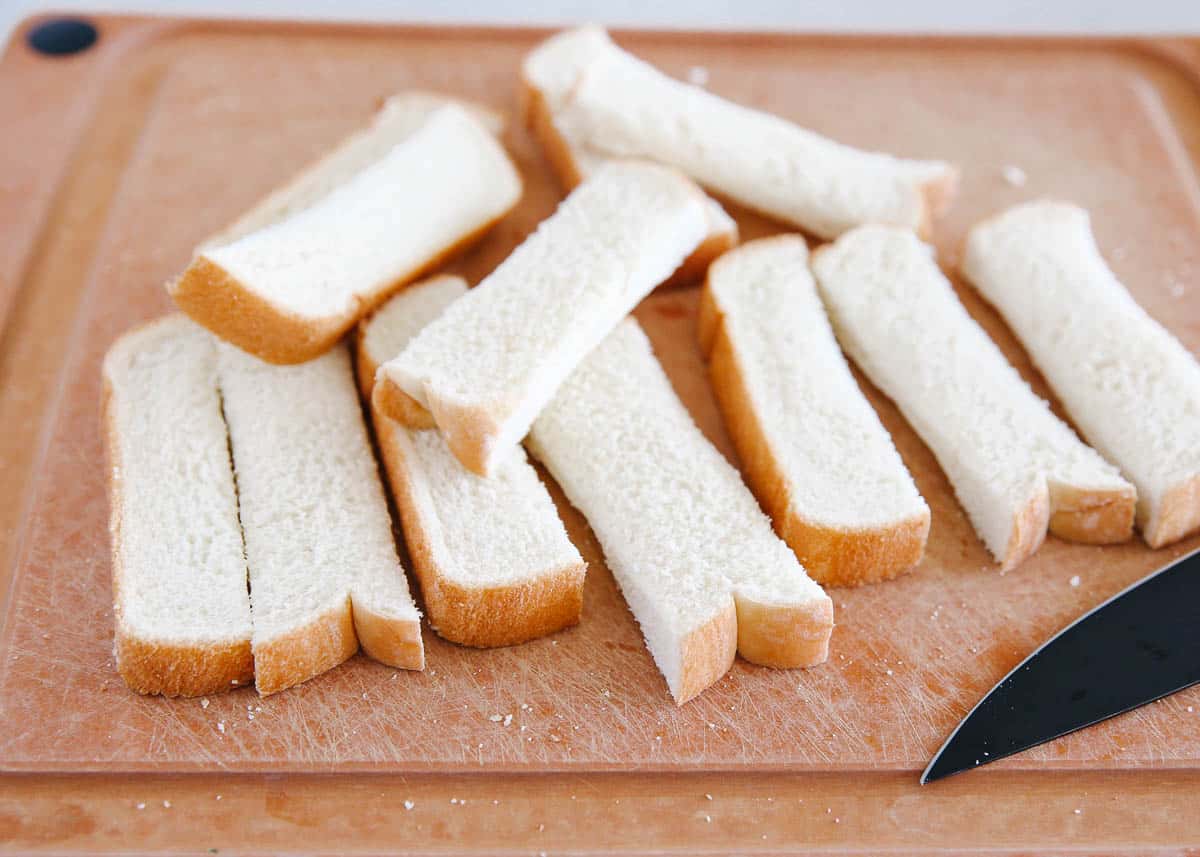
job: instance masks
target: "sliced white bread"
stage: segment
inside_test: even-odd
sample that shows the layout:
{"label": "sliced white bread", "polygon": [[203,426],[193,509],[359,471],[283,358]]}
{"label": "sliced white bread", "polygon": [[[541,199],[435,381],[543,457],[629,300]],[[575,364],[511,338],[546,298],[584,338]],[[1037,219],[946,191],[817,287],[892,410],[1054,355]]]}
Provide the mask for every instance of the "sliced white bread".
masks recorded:
{"label": "sliced white bread", "polygon": [[[517,644],[578,623],[581,611],[586,565],[569,539],[550,496],[521,449],[507,458],[493,478],[484,478],[463,469],[437,430],[411,430],[374,410],[376,435],[431,625],[443,638],[465,645],[487,647]],[[399,352],[421,329],[467,291],[465,280],[443,275],[404,289],[359,326],[357,358],[360,383],[368,400],[379,362]]]}
{"label": "sliced white bread", "polygon": [[565,382],[535,423],[529,439],[530,450],[547,466],[572,503],[586,516],[675,701],[681,705],[717,681],[730,668],[736,651],[752,662],[779,668],[814,665],[826,660],[833,621],[832,601],[807,574],[784,542],[779,539],[737,472],[701,433],[676,395],[637,322],[625,319]]}
{"label": "sliced white bread", "polygon": [[217,357],[211,335],[181,315],[171,315],[125,334],[109,351],[104,362],[104,427],[110,464],[112,572],[116,626],[114,651],[118,671],[130,688],[142,693],[193,696],[226,690],[252,682],[251,615],[234,480],[217,383]]}
{"label": "sliced white bread", "polygon": [[[523,66],[523,86],[522,97],[525,123],[540,145],[562,184],[570,190],[606,163],[610,158],[582,141],[572,139],[554,116],[554,106],[561,105],[577,78],[580,65],[609,43],[603,31],[595,28],[582,28],[577,39],[552,40],[527,56]],[[716,200],[708,199],[708,235],[663,285],[668,286],[689,282],[703,275],[710,262],[738,243],[738,228],[736,222]]]}
{"label": "sliced white bread", "polygon": [[677,167],[707,187],[750,208],[828,239],[860,224],[876,222],[901,225],[927,232],[954,194],[958,171],[945,162],[908,160],[842,145],[773,115],[734,104],[702,89],[673,79],[616,46],[601,27],[588,26],[562,32],[538,46],[522,64],[530,122],[550,152],[559,172],[569,177],[577,168],[575,151],[593,151],[611,157],[644,157]]}
{"label": "sliced white bread", "polygon": [[1147,543],[1156,549],[1182,538],[1200,528],[1200,365],[1170,333],[1143,310],[1105,264],[1093,237],[1087,212],[1072,204],[1040,201],[1013,207],[975,226],[968,235],[962,271],[1000,313],[1027,349],[1087,441],[1122,469],[1138,490],[1137,522]]}
{"label": "sliced white bread", "polygon": [[279,222],[317,203],[366,167],[383,159],[393,148],[413,135],[441,108],[454,104],[467,112],[497,138],[504,130],[504,120],[501,114],[477,104],[434,93],[411,91],[396,94],[386,99],[368,126],[350,135],[335,148],[265,197],[235,221],[203,242],[197,250],[203,251],[229,244],[244,236]]}
{"label": "sliced white bread", "polygon": [[374,397],[382,413],[403,420],[408,409],[394,402],[402,392],[429,411],[457,458],[469,469],[483,476],[494,475],[505,457],[512,454],[558,386],[592,348],[657,285],[670,275],[706,235],[706,199],[696,186],[675,170],[642,162],[610,162],[580,186],[497,269],[418,334],[400,354],[379,368]]}
{"label": "sliced white bread", "polygon": [[466,108],[450,103],[431,112],[426,98],[386,106],[376,123],[265,201],[226,232],[227,243],[210,242],[198,249],[188,269],[166,287],[180,308],[225,340],[272,363],[300,363],[327,351],[354,323],[394,290],[472,242],[515,205],[522,191],[519,175],[494,135]]}
{"label": "sliced white bread", "polygon": [[718,404],[738,452],[748,484],[810,576],[825,586],[853,586],[895,577],[921,561],[930,525],[930,512],[875,411],[860,390],[835,339],[811,275],[806,243],[799,235],[784,235],[750,242],[724,255],[711,266],[702,296],[699,332]]}
{"label": "sliced white bread", "polygon": [[268,694],[296,685],[337,665],[361,647],[371,657],[398,668],[422,669],[423,655],[419,618],[400,564],[378,469],[371,452],[347,348],[340,346],[317,359],[297,366],[272,366],[222,342],[219,346],[220,383],[235,468],[252,603],[255,680],[259,693]]}
{"label": "sliced white bread", "polygon": [[1136,491],[1109,463],[1079,439],[1031,389],[960,302],[934,259],[932,249],[908,229],[865,225],[814,252],[812,264],[821,295],[843,348],[877,387],[893,399],[938,460],[982,541],[1004,568],[1012,568],[1040,547],[1047,530],[1070,540],[1099,544],[1123,541],[1131,536]]}

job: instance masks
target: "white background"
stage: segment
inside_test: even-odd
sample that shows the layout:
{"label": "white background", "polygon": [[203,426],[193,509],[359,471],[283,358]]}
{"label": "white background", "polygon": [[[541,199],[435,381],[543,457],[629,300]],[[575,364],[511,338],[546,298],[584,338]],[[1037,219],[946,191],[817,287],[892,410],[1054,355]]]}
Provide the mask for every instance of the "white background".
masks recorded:
{"label": "white background", "polygon": [[405,2],[383,0],[247,0],[128,0],[117,2],[89,0],[0,0],[0,43],[6,41],[13,25],[28,15],[43,10],[151,12],[176,15],[271,17],[367,21],[542,24],[552,25],[593,21],[607,24],[653,27],[775,29],[836,32],[1119,33],[1200,35],[1200,0],[569,0],[560,3],[543,0],[416,0]]}

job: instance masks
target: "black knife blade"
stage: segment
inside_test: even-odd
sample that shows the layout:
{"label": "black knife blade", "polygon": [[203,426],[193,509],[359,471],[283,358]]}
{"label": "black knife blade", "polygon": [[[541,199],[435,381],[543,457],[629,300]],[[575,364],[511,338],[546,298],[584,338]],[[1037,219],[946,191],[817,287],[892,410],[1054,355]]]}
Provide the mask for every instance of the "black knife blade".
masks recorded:
{"label": "black knife blade", "polygon": [[925,770],[920,780],[923,784],[1003,758],[1132,709],[1200,682],[1200,550],[1190,553],[1120,592],[1057,633],[1002,679],[959,723]]}

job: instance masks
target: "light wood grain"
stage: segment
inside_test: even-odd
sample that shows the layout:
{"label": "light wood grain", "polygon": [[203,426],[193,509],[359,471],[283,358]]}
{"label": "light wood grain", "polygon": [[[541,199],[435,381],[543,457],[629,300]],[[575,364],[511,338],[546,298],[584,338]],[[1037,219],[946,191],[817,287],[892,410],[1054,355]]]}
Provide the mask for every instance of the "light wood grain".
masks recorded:
{"label": "light wood grain", "polygon": [[[461,650],[427,632],[429,670],[401,675],[360,657],[303,687],[260,702],[249,690],[211,698],[210,705],[132,696],[112,670],[103,466],[96,420],[100,354],[124,328],[169,309],[160,283],[184,265],[194,244],[366,118],[379,98],[404,88],[436,89],[513,110],[517,61],[541,34],[527,31],[336,28],[103,18],[99,48],[74,60],[39,60],[16,40],[0,64],[0,116],[20,116],[21,146],[1,148],[0,317],[9,316],[0,345],[0,491],[0,583],[8,608],[0,649],[0,837],[0,844],[55,852],[194,849],[380,851],[397,842],[430,852],[785,850],[801,842],[823,850],[1013,852],[1081,847],[1113,853],[1179,849],[1200,839],[1193,802],[1200,779],[1200,691],[1187,692],[958,780],[919,789],[915,773],[976,698],[1056,627],[1198,542],[1154,553],[1139,545],[1091,549],[1050,540],[1035,560],[1002,577],[977,541],[931,455],[883,397],[868,391],[933,510],[927,560],[905,580],[834,595],[838,623],[830,663],[813,671],[775,672],[740,663],[713,691],[676,710],[580,516],[561,504],[571,534],[591,565],[582,625],[546,640],[498,651]],[[1200,345],[1200,298],[1173,295],[1172,284],[1200,272],[1200,199],[1193,170],[1200,152],[1200,56],[1192,43],[968,41],[630,34],[624,42],[676,75],[702,63],[716,92],[778,112],[855,144],[961,162],[963,195],[937,236],[944,263],[951,264],[966,226],[997,207],[1044,192],[1069,197],[1093,209],[1100,246],[1142,303],[1193,349]],[[732,458],[695,346],[695,289],[657,293],[637,311],[677,388],[705,432]],[[523,205],[455,269],[478,281],[560,198],[541,155],[516,124],[507,139],[528,184]],[[969,290],[963,300],[1043,394],[1045,389],[1010,334]],[[778,231],[773,224],[735,209],[745,238]],[[1000,170],[1013,163],[1029,174],[1024,189],[1007,185]],[[507,728],[488,717],[513,713]]]}

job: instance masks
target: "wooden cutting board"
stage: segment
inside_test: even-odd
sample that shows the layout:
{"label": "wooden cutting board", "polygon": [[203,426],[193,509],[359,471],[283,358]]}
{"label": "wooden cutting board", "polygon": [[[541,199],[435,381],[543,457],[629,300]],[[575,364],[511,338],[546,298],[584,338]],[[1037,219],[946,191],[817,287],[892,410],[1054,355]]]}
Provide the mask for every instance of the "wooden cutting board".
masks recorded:
{"label": "wooden cutting board", "polygon": [[[1200,538],[1154,553],[1139,542],[1099,549],[1050,540],[1029,563],[1002,575],[975,536],[934,459],[885,398],[867,389],[934,514],[928,551],[919,570],[895,583],[833,593],[837,622],[829,663],[807,671],[771,671],[742,662],[697,701],[674,707],[583,519],[557,496],[571,534],[590,565],[581,626],[520,647],[482,652],[450,645],[426,630],[427,671],[400,673],[360,657],[299,688],[262,700],[249,688],[199,701],[134,696],[113,671],[105,470],[98,424],[99,359],[122,330],[171,309],[161,284],[185,265],[194,244],[362,122],[383,96],[412,87],[463,96],[506,110],[515,121],[505,139],[527,182],[523,204],[454,269],[477,282],[550,211],[562,195],[540,153],[514,119],[519,58],[545,33],[519,30],[330,27],[101,17],[100,42],[80,56],[47,59],[27,48],[22,27],[0,62],[0,451],[0,589],[5,607],[0,654],[0,842],[21,850],[94,850],[375,851],[397,843],[428,852],[777,851],[798,847],[870,853],[930,850],[1013,852],[1081,848],[1116,854],[1200,844],[1200,689],[1183,693],[969,775],[921,789],[916,776],[957,720],[981,694],[1055,629],[1160,565],[1200,545]],[[1051,194],[1088,206],[1105,256],[1142,304],[1194,350],[1200,340],[1200,45],[1192,42],[864,39],[788,36],[622,33],[618,40],[675,76],[703,67],[711,90],[860,146],[961,163],[962,191],[936,238],[943,265],[953,267],[965,229],[985,214],[1020,200]],[[733,460],[695,345],[696,289],[656,293],[637,312],[673,382],[703,430]],[[968,288],[961,298],[1043,396],[1047,390],[1007,330]],[[733,207],[747,239],[779,228]]]}

